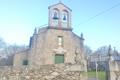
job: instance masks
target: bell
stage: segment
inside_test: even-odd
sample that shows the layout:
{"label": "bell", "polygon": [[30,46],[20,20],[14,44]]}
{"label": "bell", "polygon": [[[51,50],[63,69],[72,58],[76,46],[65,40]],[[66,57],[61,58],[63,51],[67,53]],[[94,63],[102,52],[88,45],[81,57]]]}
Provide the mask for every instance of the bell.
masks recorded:
{"label": "bell", "polygon": [[66,20],[66,17],[65,14],[63,20]]}
{"label": "bell", "polygon": [[53,19],[58,19],[57,14],[55,11]]}

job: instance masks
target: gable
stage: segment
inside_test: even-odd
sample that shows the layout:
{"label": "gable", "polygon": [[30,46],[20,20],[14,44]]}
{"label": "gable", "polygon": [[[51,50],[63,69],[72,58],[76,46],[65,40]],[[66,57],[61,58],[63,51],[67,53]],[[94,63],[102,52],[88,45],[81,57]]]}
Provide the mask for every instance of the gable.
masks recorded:
{"label": "gable", "polygon": [[53,8],[56,7],[60,7],[61,6],[65,8],[70,11],[73,11],[71,9],[62,3],[59,3],[52,5],[48,7],[49,9],[53,7]]}

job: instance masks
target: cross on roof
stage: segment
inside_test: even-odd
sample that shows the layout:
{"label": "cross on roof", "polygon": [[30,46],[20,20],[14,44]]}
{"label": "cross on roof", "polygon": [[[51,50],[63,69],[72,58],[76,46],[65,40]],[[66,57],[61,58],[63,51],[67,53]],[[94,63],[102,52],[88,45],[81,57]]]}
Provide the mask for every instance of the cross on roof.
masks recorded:
{"label": "cross on roof", "polygon": [[62,3],[62,0],[59,0],[59,3]]}

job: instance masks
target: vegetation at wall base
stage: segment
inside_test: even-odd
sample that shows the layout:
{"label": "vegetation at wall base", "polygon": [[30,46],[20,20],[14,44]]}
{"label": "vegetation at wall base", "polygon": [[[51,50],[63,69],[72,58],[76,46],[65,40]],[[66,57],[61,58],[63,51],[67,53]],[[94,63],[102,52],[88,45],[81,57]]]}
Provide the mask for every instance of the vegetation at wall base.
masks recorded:
{"label": "vegetation at wall base", "polygon": [[[98,71],[98,76],[99,80],[106,80],[106,72],[104,71]],[[96,76],[96,71],[88,71],[88,78],[95,78]]]}

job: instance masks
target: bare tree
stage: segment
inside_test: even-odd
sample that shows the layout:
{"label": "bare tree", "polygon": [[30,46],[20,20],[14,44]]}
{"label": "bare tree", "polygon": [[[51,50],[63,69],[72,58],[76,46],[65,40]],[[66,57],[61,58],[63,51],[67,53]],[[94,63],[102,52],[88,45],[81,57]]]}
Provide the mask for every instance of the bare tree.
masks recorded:
{"label": "bare tree", "polygon": [[5,41],[1,38],[0,39],[0,49],[5,47],[6,45]]}
{"label": "bare tree", "polygon": [[5,42],[1,37],[0,40],[0,66],[12,65],[13,63],[14,54],[18,53],[18,52],[26,50],[28,47],[25,45],[18,45],[14,44],[10,45]]}
{"label": "bare tree", "polygon": [[84,47],[85,53],[87,55],[91,55],[93,51],[92,50],[89,46],[85,45],[85,49]]}
{"label": "bare tree", "polygon": [[108,55],[108,52],[109,46],[102,46],[98,48],[94,53],[104,55]]}
{"label": "bare tree", "polygon": [[21,52],[19,51],[23,51],[27,49],[28,47],[24,45],[20,45],[12,44],[14,45],[9,45],[6,50],[7,54],[6,62],[7,60],[6,65],[13,65],[13,59],[15,54]]}

